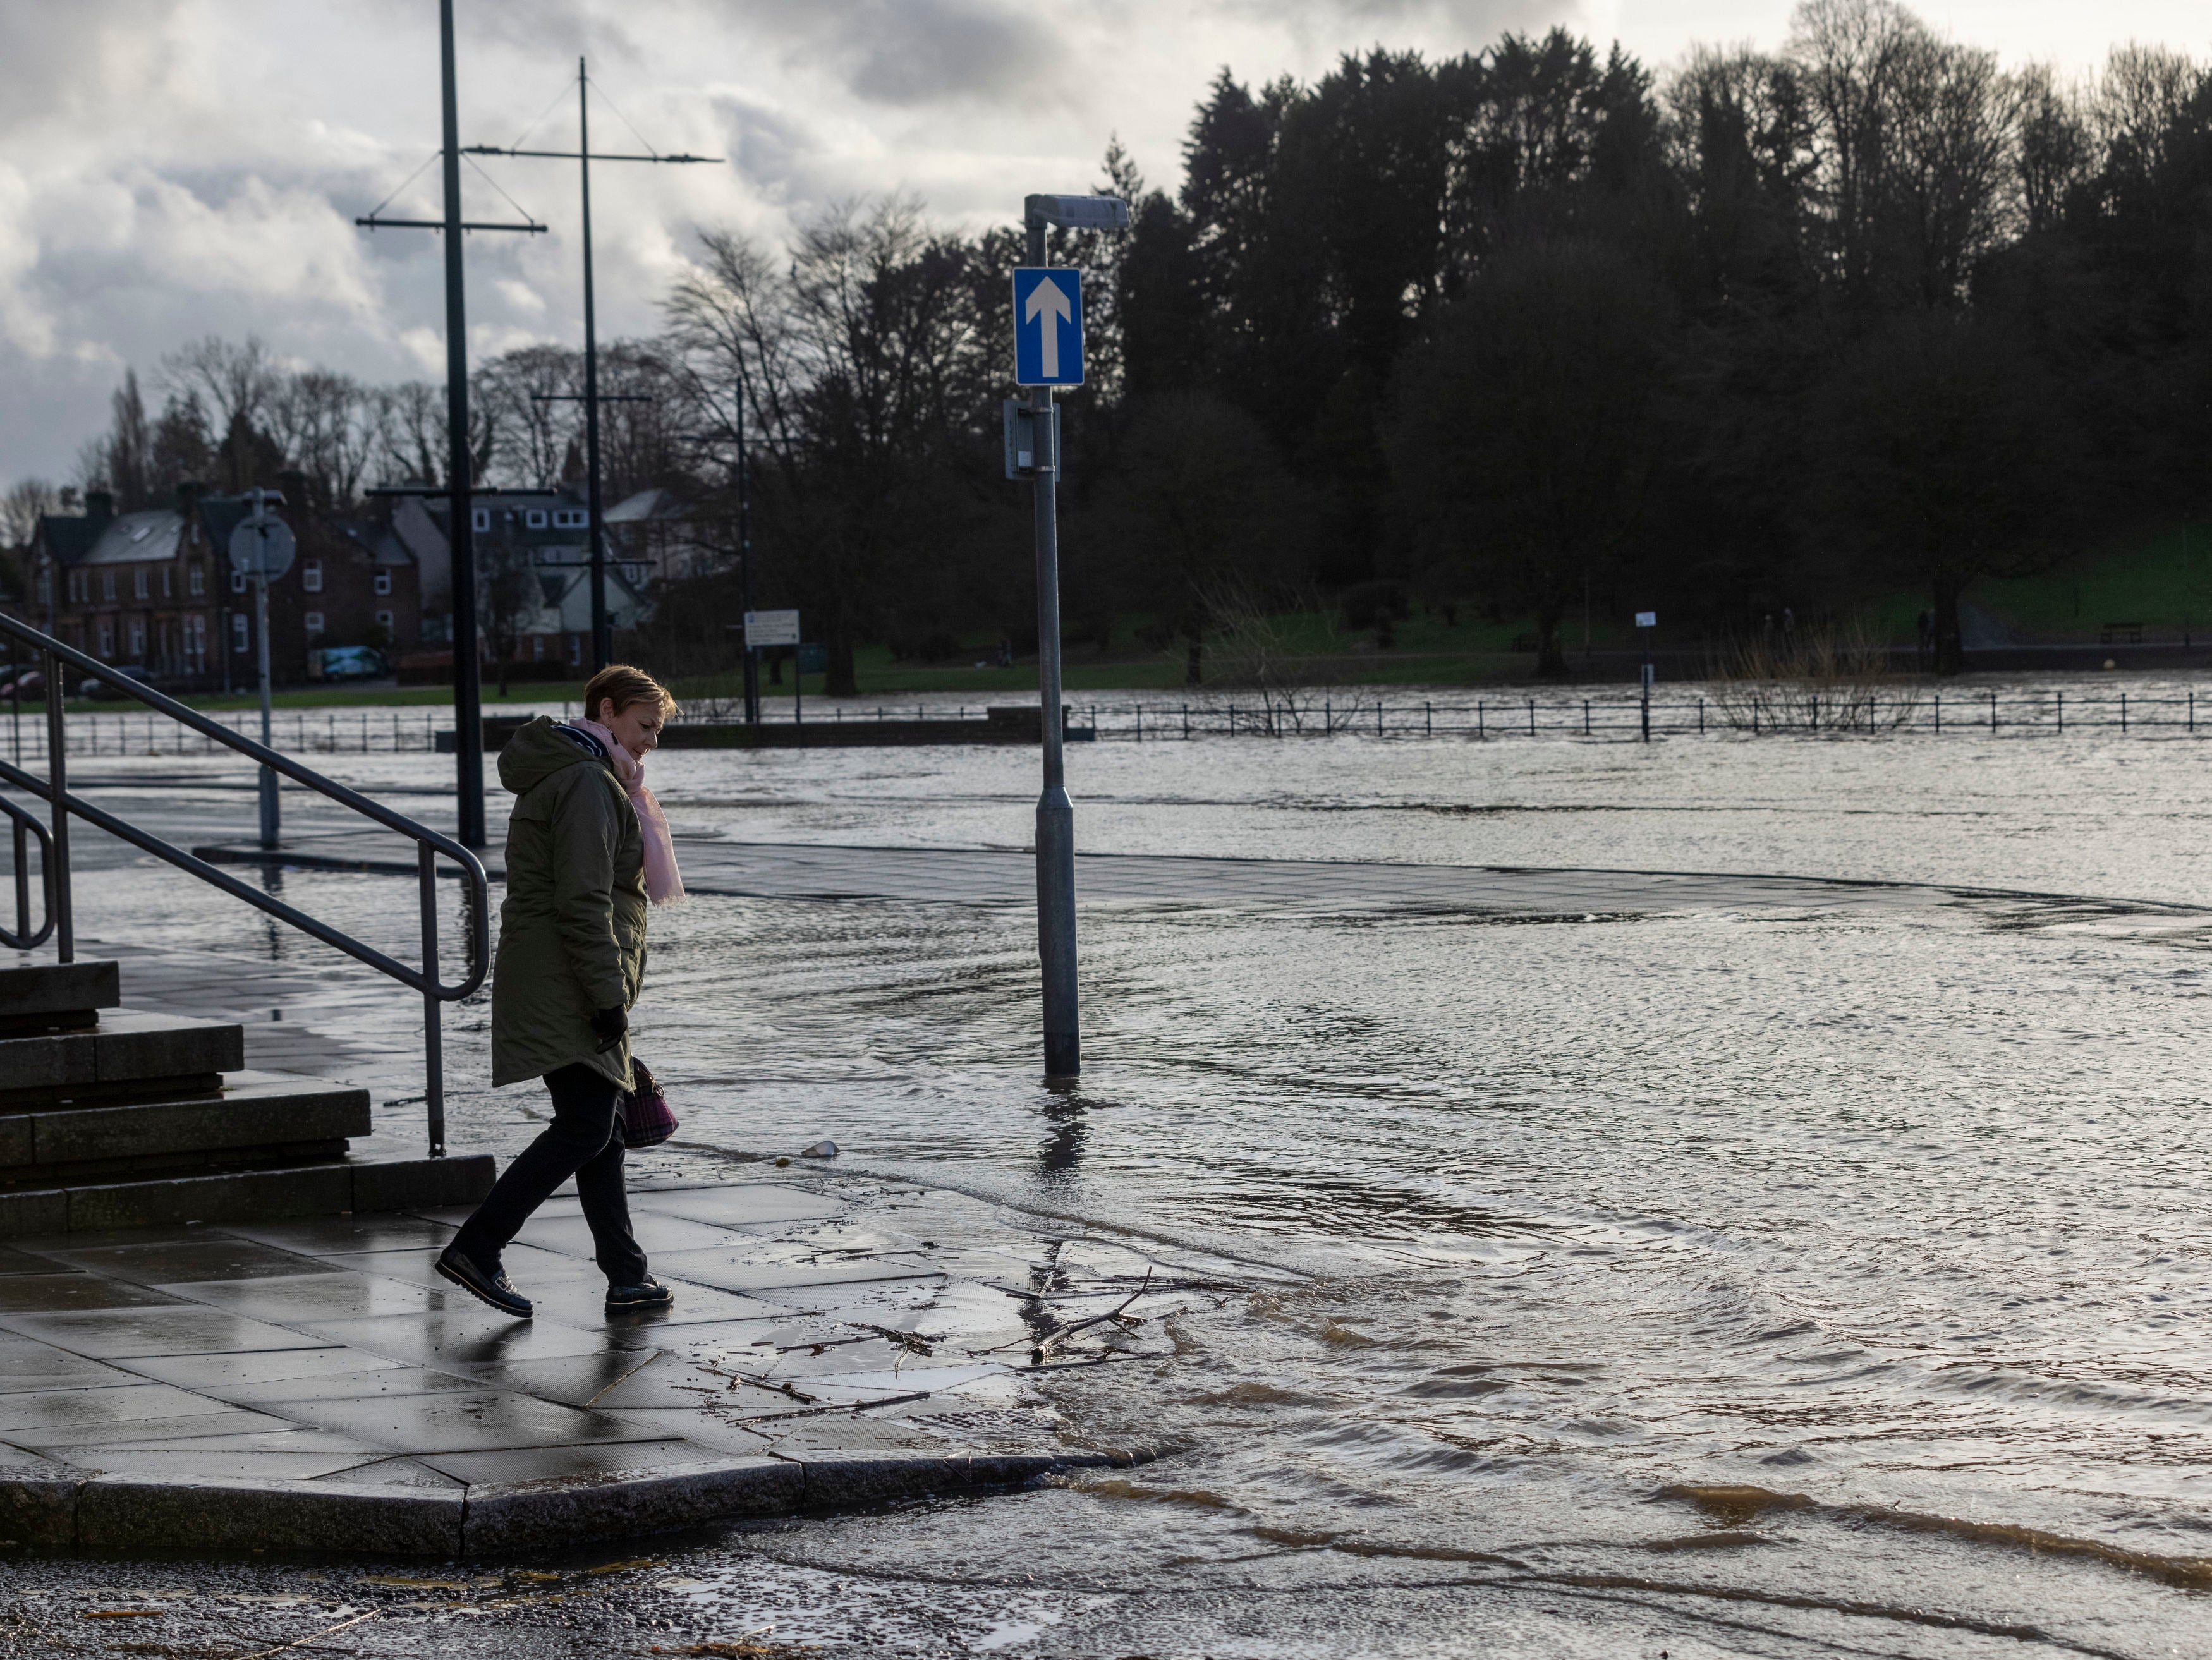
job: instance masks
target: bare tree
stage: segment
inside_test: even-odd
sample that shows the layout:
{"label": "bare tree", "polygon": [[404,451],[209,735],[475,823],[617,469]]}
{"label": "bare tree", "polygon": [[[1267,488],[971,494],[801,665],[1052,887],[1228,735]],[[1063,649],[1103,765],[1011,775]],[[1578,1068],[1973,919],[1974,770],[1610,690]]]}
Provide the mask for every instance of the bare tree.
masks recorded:
{"label": "bare tree", "polygon": [[112,485],[109,468],[109,444],[105,435],[86,439],[79,444],[71,465],[70,482],[80,495],[96,491],[112,491]]}
{"label": "bare tree", "polygon": [[1136,576],[1140,591],[1156,599],[1163,629],[1184,645],[1186,684],[1199,685],[1205,678],[1206,641],[1243,617],[1249,633],[1249,613],[1300,575],[1310,512],[1285,469],[1267,433],[1254,418],[1210,392],[1160,394],[1141,401],[1124,441],[1127,471],[1105,496],[1096,531],[1111,539],[1117,559]]}
{"label": "bare tree", "polygon": [[40,517],[59,511],[62,495],[48,479],[30,476],[16,482],[0,496],[0,547],[27,548],[36,535]]}
{"label": "bare tree", "polygon": [[2031,234],[2051,230],[2057,225],[2069,192],[2087,177],[2093,154],[2092,140],[2080,90],[2063,82],[2051,65],[2032,65],[2020,72],[2016,82],[2020,102],[2017,165],[2024,225]]}
{"label": "bare tree", "polygon": [[500,696],[507,696],[518,644],[546,605],[543,584],[530,547],[516,535],[513,511],[498,512],[495,531],[478,541],[477,576],[479,623],[495,658]]}
{"label": "bare tree", "polygon": [[[665,306],[678,385],[708,433],[726,441],[735,435],[741,410],[750,447],[769,463],[783,537],[805,554],[775,564],[781,589],[819,622],[833,694],[853,689],[853,648],[883,603],[883,562],[896,546],[935,571],[957,542],[954,446],[984,441],[981,419],[995,383],[977,284],[987,261],[973,244],[929,231],[909,198],[839,204],[800,228],[787,265],[737,234],[712,231],[702,238],[706,258],[677,285]],[[933,561],[918,550],[940,540],[947,546]]]}
{"label": "bare tree", "polygon": [[2172,158],[2167,154],[2176,135],[2187,130],[2183,119],[2206,76],[2186,55],[2165,47],[2130,43],[2112,49],[2104,72],[2094,79],[2087,103],[2094,134],[2116,168],[2148,174],[2163,171]]}
{"label": "bare tree", "polygon": [[445,389],[417,380],[381,388],[374,396],[374,416],[378,460],[388,481],[434,483],[442,478],[445,468],[443,406]]}
{"label": "bare tree", "polygon": [[283,372],[259,338],[251,336],[240,345],[210,334],[163,357],[159,380],[166,389],[179,393],[194,390],[203,395],[215,411],[214,428],[227,431],[240,416],[256,426],[264,423],[268,405],[280,390]]}
{"label": "bare tree", "polygon": [[[425,381],[410,381],[380,390],[371,397],[374,463],[390,481],[441,482],[447,471],[448,417],[446,387]],[[470,408],[471,483],[483,481],[498,452],[505,425],[489,388],[472,379]]]}
{"label": "bare tree", "polygon": [[1908,40],[1899,55],[1891,121],[1894,139],[1883,204],[1897,250],[1899,281],[1926,304],[1961,301],[1974,266],[2015,228],[2017,131],[2022,100],[2020,82],[1999,71],[1995,52],[1937,40],[1924,34]]}
{"label": "bare tree", "polygon": [[1999,70],[1994,53],[1941,40],[1894,0],[1805,0],[1794,15],[1786,55],[1801,72],[1815,118],[1814,186],[1821,209],[1830,271],[1848,301],[1861,309],[1904,302],[1937,304],[1961,301],[1972,268],[2009,232],[2019,187],[2017,136],[2024,100],[2023,84]]}
{"label": "bare tree", "polygon": [[610,503],[641,489],[668,485],[690,473],[689,448],[679,435],[688,430],[688,395],[671,350],[661,342],[618,341],[602,349],[599,380],[603,396],[613,393],[620,401],[605,402],[600,414],[602,463]]}
{"label": "bare tree", "polygon": [[1956,673],[1963,666],[1960,601],[1967,587],[1983,576],[2024,576],[2046,566],[2065,549],[2067,525],[2081,513],[2077,457],[2082,446],[2048,372],[2014,335],[1972,313],[1917,310],[1899,313],[1867,337],[1835,374],[1821,397],[1823,445],[1811,484],[1837,562],[1926,587],[1933,602],[1936,672]]}
{"label": "bare tree", "polygon": [[325,510],[343,510],[356,504],[378,441],[376,397],[351,377],[329,371],[312,369],[281,377],[266,403],[269,431],[291,465],[307,477],[310,488]]}
{"label": "bare tree", "polygon": [[1619,566],[1636,531],[1662,442],[1656,406],[1668,382],[1668,318],[1664,296],[1644,272],[1599,247],[1563,242],[1540,246],[1497,259],[1445,313],[1428,352],[1404,374],[1389,439],[1392,465],[1413,524],[1425,583],[1437,596],[1491,595],[1536,617],[1540,674],[1566,672],[1559,624],[1589,580]]}
{"label": "bare tree", "polygon": [[489,403],[495,404],[499,427],[507,440],[492,468],[507,483],[524,488],[546,488],[559,480],[567,449],[581,429],[583,408],[571,398],[582,390],[581,354],[566,346],[542,344],[514,349],[486,362],[476,374]]}

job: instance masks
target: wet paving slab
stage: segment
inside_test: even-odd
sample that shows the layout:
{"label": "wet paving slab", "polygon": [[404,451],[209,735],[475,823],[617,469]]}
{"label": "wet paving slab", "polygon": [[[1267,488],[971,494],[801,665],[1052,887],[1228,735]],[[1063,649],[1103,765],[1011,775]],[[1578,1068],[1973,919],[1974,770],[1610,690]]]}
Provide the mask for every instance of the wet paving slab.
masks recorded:
{"label": "wet paving slab", "polygon": [[[598,1537],[693,1524],[714,1513],[774,1514],[1030,1479],[1063,1467],[1141,1462],[1152,1449],[1079,1444],[1026,1375],[1072,1364],[1163,1365],[1173,1358],[1164,1317],[1218,1297],[1238,1265],[1156,1263],[1103,1240],[1088,1257],[1064,1230],[953,1194],[811,1173],[796,1180],[670,1180],[632,1189],[632,1216],[677,1304],[659,1314],[609,1316],[577,1200],[556,1195],[507,1254],[510,1274],[539,1309],[522,1322],[486,1308],[434,1277],[434,1258],[464,1213],[441,1211],[19,1240],[0,1264],[0,1520],[23,1532],[34,1493],[76,1493],[80,1511],[118,1481],[144,1501],[131,1543],[191,1548],[217,1508],[230,1546],[285,1546],[307,1513],[319,1548],[348,1548],[350,1510],[362,1549],[393,1549],[390,1505],[447,1504],[436,1523],[398,1539],[404,1548],[466,1550],[472,1513],[505,1541]],[[47,1515],[44,1542],[87,1545],[86,1530]]]}

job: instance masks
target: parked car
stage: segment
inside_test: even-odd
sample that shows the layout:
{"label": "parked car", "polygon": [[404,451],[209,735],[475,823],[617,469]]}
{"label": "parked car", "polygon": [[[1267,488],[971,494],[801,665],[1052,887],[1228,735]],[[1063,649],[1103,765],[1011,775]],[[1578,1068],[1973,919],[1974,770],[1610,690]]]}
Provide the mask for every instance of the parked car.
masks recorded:
{"label": "parked car", "polygon": [[311,666],[320,678],[327,680],[380,678],[391,672],[382,655],[373,648],[363,646],[319,648]]}
{"label": "parked car", "polygon": [[88,677],[78,684],[78,695],[93,699],[120,699],[129,695],[111,683],[118,677],[127,677],[133,680],[151,685],[155,677],[151,670],[141,665],[120,665],[109,667],[106,679]]}

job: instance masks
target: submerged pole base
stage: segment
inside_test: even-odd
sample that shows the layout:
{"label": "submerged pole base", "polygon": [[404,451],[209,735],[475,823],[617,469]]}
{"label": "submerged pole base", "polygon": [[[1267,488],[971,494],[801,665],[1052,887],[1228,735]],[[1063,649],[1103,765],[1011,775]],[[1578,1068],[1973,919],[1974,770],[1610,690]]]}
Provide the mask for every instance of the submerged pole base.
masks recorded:
{"label": "submerged pole base", "polygon": [[1048,1032],[1045,1033],[1046,1073],[1048,1079],[1072,1079],[1080,1075],[1080,1043],[1079,1032]]}

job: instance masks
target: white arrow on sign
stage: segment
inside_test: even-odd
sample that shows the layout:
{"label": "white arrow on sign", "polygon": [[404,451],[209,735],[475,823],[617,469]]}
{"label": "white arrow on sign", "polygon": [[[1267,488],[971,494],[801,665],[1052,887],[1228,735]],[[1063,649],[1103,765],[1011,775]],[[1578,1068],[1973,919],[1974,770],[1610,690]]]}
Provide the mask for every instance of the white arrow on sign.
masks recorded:
{"label": "white arrow on sign", "polygon": [[1024,322],[1036,322],[1042,315],[1040,366],[1042,377],[1049,381],[1060,376],[1058,323],[1073,319],[1073,310],[1066,293],[1049,277],[1042,278],[1030,291],[1024,310]]}

